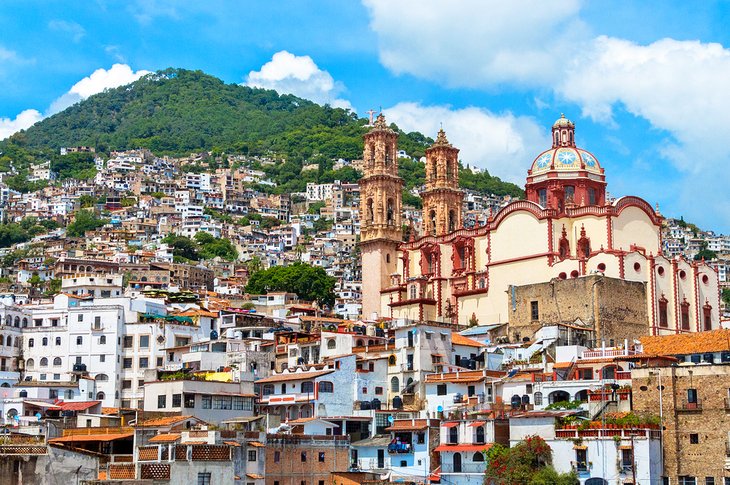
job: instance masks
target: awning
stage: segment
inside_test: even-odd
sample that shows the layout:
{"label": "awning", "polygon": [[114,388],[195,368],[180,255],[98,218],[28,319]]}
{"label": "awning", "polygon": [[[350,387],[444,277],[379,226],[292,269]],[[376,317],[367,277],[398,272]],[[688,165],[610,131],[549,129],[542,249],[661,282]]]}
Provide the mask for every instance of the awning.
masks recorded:
{"label": "awning", "polygon": [[587,450],[587,446],[585,445],[574,445],[573,449],[576,450]]}
{"label": "awning", "polygon": [[52,444],[55,443],[86,442],[99,442],[112,441],[129,438],[133,438],[134,433],[128,433],[104,434],[76,435],[54,438],[47,441]]}
{"label": "awning", "polygon": [[257,447],[264,447],[266,446],[262,443],[257,441],[250,441],[246,443],[248,446]]}
{"label": "awning", "polygon": [[224,441],[223,443],[230,446],[239,447],[241,446],[241,444],[235,441]]}
{"label": "awning", "polygon": [[23,402],[23,403],[27,405],[30,405],[43,408],[49,408],[60,409],[60,406],[50,403],[39,401],[31,401],[27,400]]}
{"label": "awning", "polygon": [[459,425],[459,422],[447,422],[442,424],[442,427],[449,428],[455,427]]}
{"label": "awning", "polygon": [[467,425],[469,427],[479,427],[484,425],[485,423],[486,425],[486,421],[475,421]]}
{"label": "awning", "polygon": [[629,444],[630,445],[620,445],[619,448],[621,450],[629,450],[633,449],[633,446]]}
{"label": "awning", "polygon": [[443,444],[436,447],[433,451],[440,452],[475,452],[488,450],[494,444],[490,443],[485,444],[465,444],[449,445]]}
{"label": "awning", "polygon": [[266,478],[262,475],[250,473],[249,473],[245,476],[251,479],[263,479]]}

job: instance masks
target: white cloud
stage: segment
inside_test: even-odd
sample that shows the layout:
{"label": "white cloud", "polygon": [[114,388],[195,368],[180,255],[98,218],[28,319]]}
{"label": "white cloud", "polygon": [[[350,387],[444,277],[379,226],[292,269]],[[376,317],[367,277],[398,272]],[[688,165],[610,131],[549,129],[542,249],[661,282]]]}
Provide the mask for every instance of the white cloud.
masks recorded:
{"label": "white cloud", "polygon": [[130,83],[151,72],[143,70],[134,71],[126,64],[114,64],[109,70],[99,68],[93,73],[74,84],[69,91],[52,102],[44,114],[34,109],[27,109],[17,115],[15,119],[5,118],[0,118],[0,140],[5,138],[20,130],[28,128],[36,122],[61,111],[74,104],[106,89],[115,88]]}
{"label": "white cloud", "polygon": [[42,114],[36,110],[32,109],[27,109],[18,114],[14,119],[6,118],[0,118],[0,140],[4,139],[16,132],[28,128],[43,118]]}
{"label": "white cloud", "polygon": [[549,136],[542,127],[536,124],[531,118],[516,116],[511,113],[495,114],[481,108],[471,107],[453,110],[448,106],[426,106],[416,103],[404,102],[383,110],[388,122],[394,122],[406,132],[418,131],[434,138],[442,124],[449,140],[454,146],[460,149],[459,158],[465,163],[482,168],[486,168],[492,174],[521,185],[526,177],[527,163],[549,144]]}
{"label": "white cloud", "polygon": [[259,71],[252,71],[248,74],[245,84],[249,86],[275,90],[280,93],[286,93],[310,100],[320,104],[330,104],[331,106],[352,109],[349,101],[336,97],[345,90],[341,83],[335,81],[329,72],[320,69],[310,56],[298,56],[285,51],[280,51],[273,55],[272,60],[263,65]]}
{"label": "white cloud", "polygon": [[48,25],[50,29],[62,32],[70,35],[74,42],[78,43],[85,35],[86,33],[85,29],[79,24],[75,22],[63,20],[55,19],[50,21]]}
{"label": "white cloud", "polygon": [[144,70],[133,71],[130,66],[123,64],[115,64],[108,70],[101,68],[96,70],[91,75],[84,78],[79,81],[66,93],[54,101],[49,108],[47,114],[51,115],[61,111],[77,102],[108,89],[114,88],[131,83],[143,76],[151,72]]}
{"label": "white cloud", "polygon": [[466,0],[445,3],[440,0],[362,0],[370,13],[372,29],[377,33],[381,63],[397,74],[406,73],[440,82],[450,86],[478,87],[517,82],[526,85],[539,85],[556,80],[560,72],[560,64],[555,60],[569,58],[586,34],[586,28],[577,16],[581,0],[563,0],[548,2],[541,0],[492,1]]}

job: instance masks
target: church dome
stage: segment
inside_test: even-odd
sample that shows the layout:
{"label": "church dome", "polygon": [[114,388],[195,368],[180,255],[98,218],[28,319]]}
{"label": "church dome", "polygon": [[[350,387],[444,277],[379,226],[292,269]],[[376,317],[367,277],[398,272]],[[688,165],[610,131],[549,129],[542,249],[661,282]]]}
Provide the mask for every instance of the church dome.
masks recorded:
{"label": "church dome", "polygon": [[561,117],[552,125],[552,134],[553,146],[536,157],[532,164],[530,173],[533,175],[556,171],[561,172],[569,172],[584,171],[601,175],[603,171],[595,156],[589,152],[577,147],[575,143],[575,124],[562,113]]}
{"label": "church dome", "polygon": [[601,174],[602,170],[596,157],[589,152],[580,148],[570,147],[554,147],[543,152],[537,156],[532,165],[530,174],[534,175],[551,171],[575,171],[584,170],[592,173]]}

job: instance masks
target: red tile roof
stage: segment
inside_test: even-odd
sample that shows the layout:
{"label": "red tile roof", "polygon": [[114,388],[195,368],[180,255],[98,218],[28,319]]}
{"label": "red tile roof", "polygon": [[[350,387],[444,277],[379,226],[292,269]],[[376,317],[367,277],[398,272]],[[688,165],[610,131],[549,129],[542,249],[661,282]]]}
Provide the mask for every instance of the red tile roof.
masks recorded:
{"label": "red tile roof", "polygon": [[179,440],[181,436],[180,433],[166,433],[164,434],[159,434],[151,438],[148,442],[155,443],[170,443]]}
{"label": "red tile roof", "polygon": [[334,370],[325,370],[323,371],[293,373],[281,374],[262,379],[255,382],[257,384],[279,382],[298,380],[311,379],[332,373]]}
{"label": "red tile roof", "polygon": [[61,402],[57,404],[62,411],[81,411],[86,410],[95,406],[101,403],[101,401],[87,401],[85,402]]}
{"label": "red tile roof", "polygon": [[113,441],[133,437],[134,433],[131,432],[127,433],[114,433],[102,434],[80,435],[67,436],[50,439],[47,441],[50,443],[60,443],[83,442],[98,442]]}
{"label": "red tile roof", "polygon": [[440,452],[472,452],[485,451],[492,447],[492,443],[488,443],[486,444],[458,444],[454,445],[442,444],[436,447],[433,451]]}
{"label": "red tile roof", "polygon": [[730,329],[717,329],[717,330],[662,336],[649,336],[640,338],[643,348],[643,353],[652,355],[680,355],[695,354],[713,352],[730,351]]}
{"label": "red tile roof", "polygon": [[399,420],[394,421],[392,425],[384,430],[387,431],[415,431],[424,430],[431,426],[438,426],[439,424],[438,420],[431,420],[430,425],[428,419],[417,419],[413,420],[409,419]]}
{"label": "red tile roof", "polygon": [[473,347],[486,347],[486,345],[472,339],[463,336],[457,333],[452,333],[452,344],[457,345]]}

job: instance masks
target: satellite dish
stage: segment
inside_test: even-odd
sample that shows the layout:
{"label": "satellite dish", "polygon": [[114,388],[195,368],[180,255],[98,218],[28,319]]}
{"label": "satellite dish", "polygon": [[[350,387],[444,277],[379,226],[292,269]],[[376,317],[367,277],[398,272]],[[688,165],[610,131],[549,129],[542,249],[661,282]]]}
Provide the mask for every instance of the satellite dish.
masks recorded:
{"label": "satellite dish", "polygon": [[443,412],[443,406],[439,405],[437,408],[438,413],[439,412]]}
{"label": "satellite dish", "polygon": [[393,423],[394,420],[392,416],[389,415],[387,419],[389,423]]}

